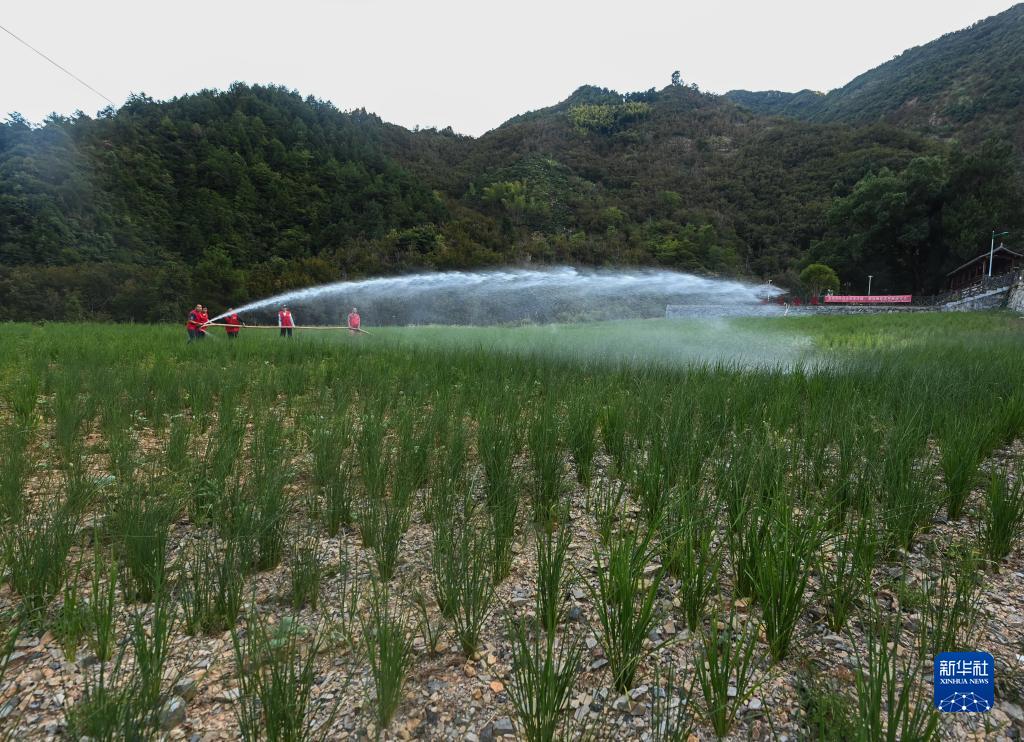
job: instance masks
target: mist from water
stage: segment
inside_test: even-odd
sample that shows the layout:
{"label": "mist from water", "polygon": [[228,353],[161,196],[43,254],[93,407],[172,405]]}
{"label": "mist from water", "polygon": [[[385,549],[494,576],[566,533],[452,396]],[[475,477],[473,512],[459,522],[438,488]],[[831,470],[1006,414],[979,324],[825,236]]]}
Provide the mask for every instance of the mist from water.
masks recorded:
{"label": "mist from water", "polygon": [[620,270],[559,267],[536,269],[503,269],[430,273],[339,282],[295,290],[252,302],[236,309],[237,313],[269,318],[284,304],[290,307],[298,325],[345,324],[349,309],[357,307],[366,325],[482,325],[569,322],[664,317],[669,304],[678,315],[711,317],[767,314],[773,310],[765,301],[781,292],[775,287],[663,270]]}

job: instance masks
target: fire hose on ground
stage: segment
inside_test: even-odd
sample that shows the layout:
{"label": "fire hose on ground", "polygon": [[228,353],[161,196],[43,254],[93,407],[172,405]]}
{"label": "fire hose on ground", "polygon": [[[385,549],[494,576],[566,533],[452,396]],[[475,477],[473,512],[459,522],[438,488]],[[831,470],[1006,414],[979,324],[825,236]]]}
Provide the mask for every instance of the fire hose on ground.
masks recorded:
{"label": "fire hose on ground", "polygon": [[304,330],[347,330],[369,335],[372,334],[358,327],[342,326],[299,326],[283,327],[276,325],[234,325],[223,323],[210,322],[202,325],[202,328],[211,327],[219,327],[245,329],[270,329],[277,330],[281,329]]}

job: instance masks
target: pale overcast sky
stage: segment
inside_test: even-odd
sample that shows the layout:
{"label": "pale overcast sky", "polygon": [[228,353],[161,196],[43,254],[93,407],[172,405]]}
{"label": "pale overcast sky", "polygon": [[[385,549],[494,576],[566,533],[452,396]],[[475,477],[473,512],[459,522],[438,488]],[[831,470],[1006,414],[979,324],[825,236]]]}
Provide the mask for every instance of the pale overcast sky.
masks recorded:
{"label": "pale overcast sky", "polygon": [[[501,3],[479,0],[283,0],[278,2],[221,0],[93,0],[9,1],[0,3],[0,24],[29,42],[119,104],[133,91],[164,99],[206,88],[226,88],[233,80],[280,84],[331,101],[341,109],[363,107],[403,126],[450,126],[477,136],[516,114],[557,103],[583,83],[626,91],[666,86],[673,70],[680,70],[684,81],[718,93],[736,88],[828,91],[903,51],[1011,7],[1009,0],[815,0],[663,2],[652,0],[521,0]],[[51,111],[95,113],[105,102],[0,31],[0,118],[15,110],[37,123]]]}

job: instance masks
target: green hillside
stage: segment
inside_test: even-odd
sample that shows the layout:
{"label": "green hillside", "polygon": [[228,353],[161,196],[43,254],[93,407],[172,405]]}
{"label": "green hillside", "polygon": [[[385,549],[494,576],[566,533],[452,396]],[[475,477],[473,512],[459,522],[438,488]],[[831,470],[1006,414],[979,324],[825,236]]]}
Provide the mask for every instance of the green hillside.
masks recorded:
{"label": "green hillside", "polygon": [[[684,84],[626,94],[586,85],[557,105],[519,115],[478,139],[439,130],[408,131],[362,110],[341,112],[330,103],[273,86],[234,85],[226,91],[207,90],[161,103],[140,95],[97,116],[53,117],[37,127],[12,114],[0,127],[0,311],[14,319],[83,318],[147,321],[177,317],[198,299],[215,309],[300,286],[371,275],[509,264],[650,265],[715,275],[740,276],[799,289],[798,270],[821,259],[838,268],[843,285],[857,290],[869,272],[878,291],[931,291],[942,287],[943,273],[979,251],[990,228],[1024,229],[1019,158],[1009,150],[1015,141],[998,124],[1010,109],[1005,87],[1020,79],[1020,65],[988,68],[965,63],[967,51],[988,45],[1019,54],[1021,6],[908,53],[846,86],[861,100],[858,116],[839,114],[853,105],[833,96],[737,93],[716,97]],[[913,124],[904,89],[913,91],[921,107],[947,100],[949,64],[966,80],[991,72],[977,116],[945,119],[960,142]]]}
{"label": "green hillside", "polygon": [[976,142],[993,135],[1013,140],[1018,152],[1024,152],[1024,127],[1019,126],[1024,107],[1024,4],[1018,4],[1002,13],[924,45],[907,50],[895,58],[859,76],[842,87],[824,94],[806,90],[795,93],[732,91],[726,97],[757,113],[797,117],[812,121],[862,124],[881,121],[909,126],[944,137],[957,137]]}

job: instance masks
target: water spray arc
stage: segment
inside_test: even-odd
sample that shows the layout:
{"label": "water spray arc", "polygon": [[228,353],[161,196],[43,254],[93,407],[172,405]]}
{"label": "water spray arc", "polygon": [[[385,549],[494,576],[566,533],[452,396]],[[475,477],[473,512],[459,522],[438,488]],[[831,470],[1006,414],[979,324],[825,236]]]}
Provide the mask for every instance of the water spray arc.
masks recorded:
{"label": "water spray arc", "polygon": [[[296,309],[305,324],[338,324],[342,312],[354,305],[377,325],[441,324],[480,325],[531,322],[536,323],[656,317],[664,316],[666,305],[691,306],[713,317],[718,307],[722,313],[760,314],[766,300],[782,292],[776,287],[661,270],[616,270],[561,267],[541,269],[502,269],[470,272],[456,271],[341,282],[295,290],[252,302],[234,310],[239,313],[255,314],[285,304]],[[227,312],[212,319],[221,320]]]}

